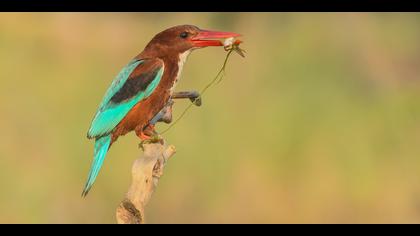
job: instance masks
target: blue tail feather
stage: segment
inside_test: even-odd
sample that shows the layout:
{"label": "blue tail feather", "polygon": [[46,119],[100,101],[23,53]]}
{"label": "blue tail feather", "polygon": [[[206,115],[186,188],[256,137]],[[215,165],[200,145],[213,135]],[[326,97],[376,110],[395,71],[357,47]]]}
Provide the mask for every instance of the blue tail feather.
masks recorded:
{"label": "blue tail feather", "polygon": [[106,155],[108,151],[111,144],[111,135],[107,135],[96,139],[95,143],[94,152],[94,157],[88,177],[86,184],[82,193],[83,197],[87,195],[93,184],[100,170]]}

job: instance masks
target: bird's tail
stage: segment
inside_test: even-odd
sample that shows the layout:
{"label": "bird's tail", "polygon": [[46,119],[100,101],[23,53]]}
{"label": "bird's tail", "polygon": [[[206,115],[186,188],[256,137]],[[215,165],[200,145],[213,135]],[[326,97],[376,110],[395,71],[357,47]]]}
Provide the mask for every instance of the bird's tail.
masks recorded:
{"label": "bird's tail", "polygon": [[93,184],[100,170],[106,155],[108,151],[111,144],[111,135],[107,135],[96,139],[95,142],[94,153],[94,157],[90,170],[87,181],[83,190],[82,195],[84,197],[87,195]]}

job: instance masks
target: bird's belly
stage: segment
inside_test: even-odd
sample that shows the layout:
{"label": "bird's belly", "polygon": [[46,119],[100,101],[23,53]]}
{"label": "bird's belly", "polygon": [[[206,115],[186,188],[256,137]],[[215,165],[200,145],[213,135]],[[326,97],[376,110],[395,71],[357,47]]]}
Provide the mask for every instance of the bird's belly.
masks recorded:
{"label": "bird's belly", "polygon": [[115,139],[119,136],[124,135],[129,132],[137,129],[141,130],[148,125],[150,121],[167,103],[171,95],[167,92],[161,93],[163,92],[156,91],[146,99],[141,101],[134,106],[124,118],[117,126],[113,133]]}

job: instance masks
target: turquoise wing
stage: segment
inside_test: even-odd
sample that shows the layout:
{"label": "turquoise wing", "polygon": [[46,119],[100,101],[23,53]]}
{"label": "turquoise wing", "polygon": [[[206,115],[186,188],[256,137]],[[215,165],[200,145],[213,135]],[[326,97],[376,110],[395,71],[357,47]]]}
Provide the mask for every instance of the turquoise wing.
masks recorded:
{"label": "turquoise wing", "polygon": [[147,97],[152,93],[159,83],[163,74],[164,69],[163,62],[159,59],[146,59],[142,60],[133,60],[123,68],[111,84],[104,97],[94,117],[88,132],[87,135],[88,138],[94,138],[101,137],[110,133],[136,104]]}

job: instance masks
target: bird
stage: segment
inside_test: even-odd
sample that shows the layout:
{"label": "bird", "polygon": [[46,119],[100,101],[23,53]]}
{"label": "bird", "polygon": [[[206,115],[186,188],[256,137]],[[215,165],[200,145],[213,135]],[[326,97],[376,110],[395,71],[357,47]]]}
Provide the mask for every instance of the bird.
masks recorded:
{"label": "bird", "polygon": [[83,198],[87,195],[95,181],[102,166],[106,155],[112,144],[116,142],[118,138],[132,131],[143,141],[151,139],[156,132],[155,127],[156,122],[163,119],[166,123],[171,122],[162,118],[166,115],[162,113],[173,98],[188,98],[192,101],[200,96],[197,92],[174,92],[175,88],[179,80],[185,62],[192,51],[210,46],[224,46],[220,40],[240,36],[236,33],[201,29],[193,25],[179,25],[167,29],[155,35],[142,51],[124,66],[112,82],[105,94],[95,114],[87,133],[87,139],[94,139],[94,155],[86,183],[82,192]]}

